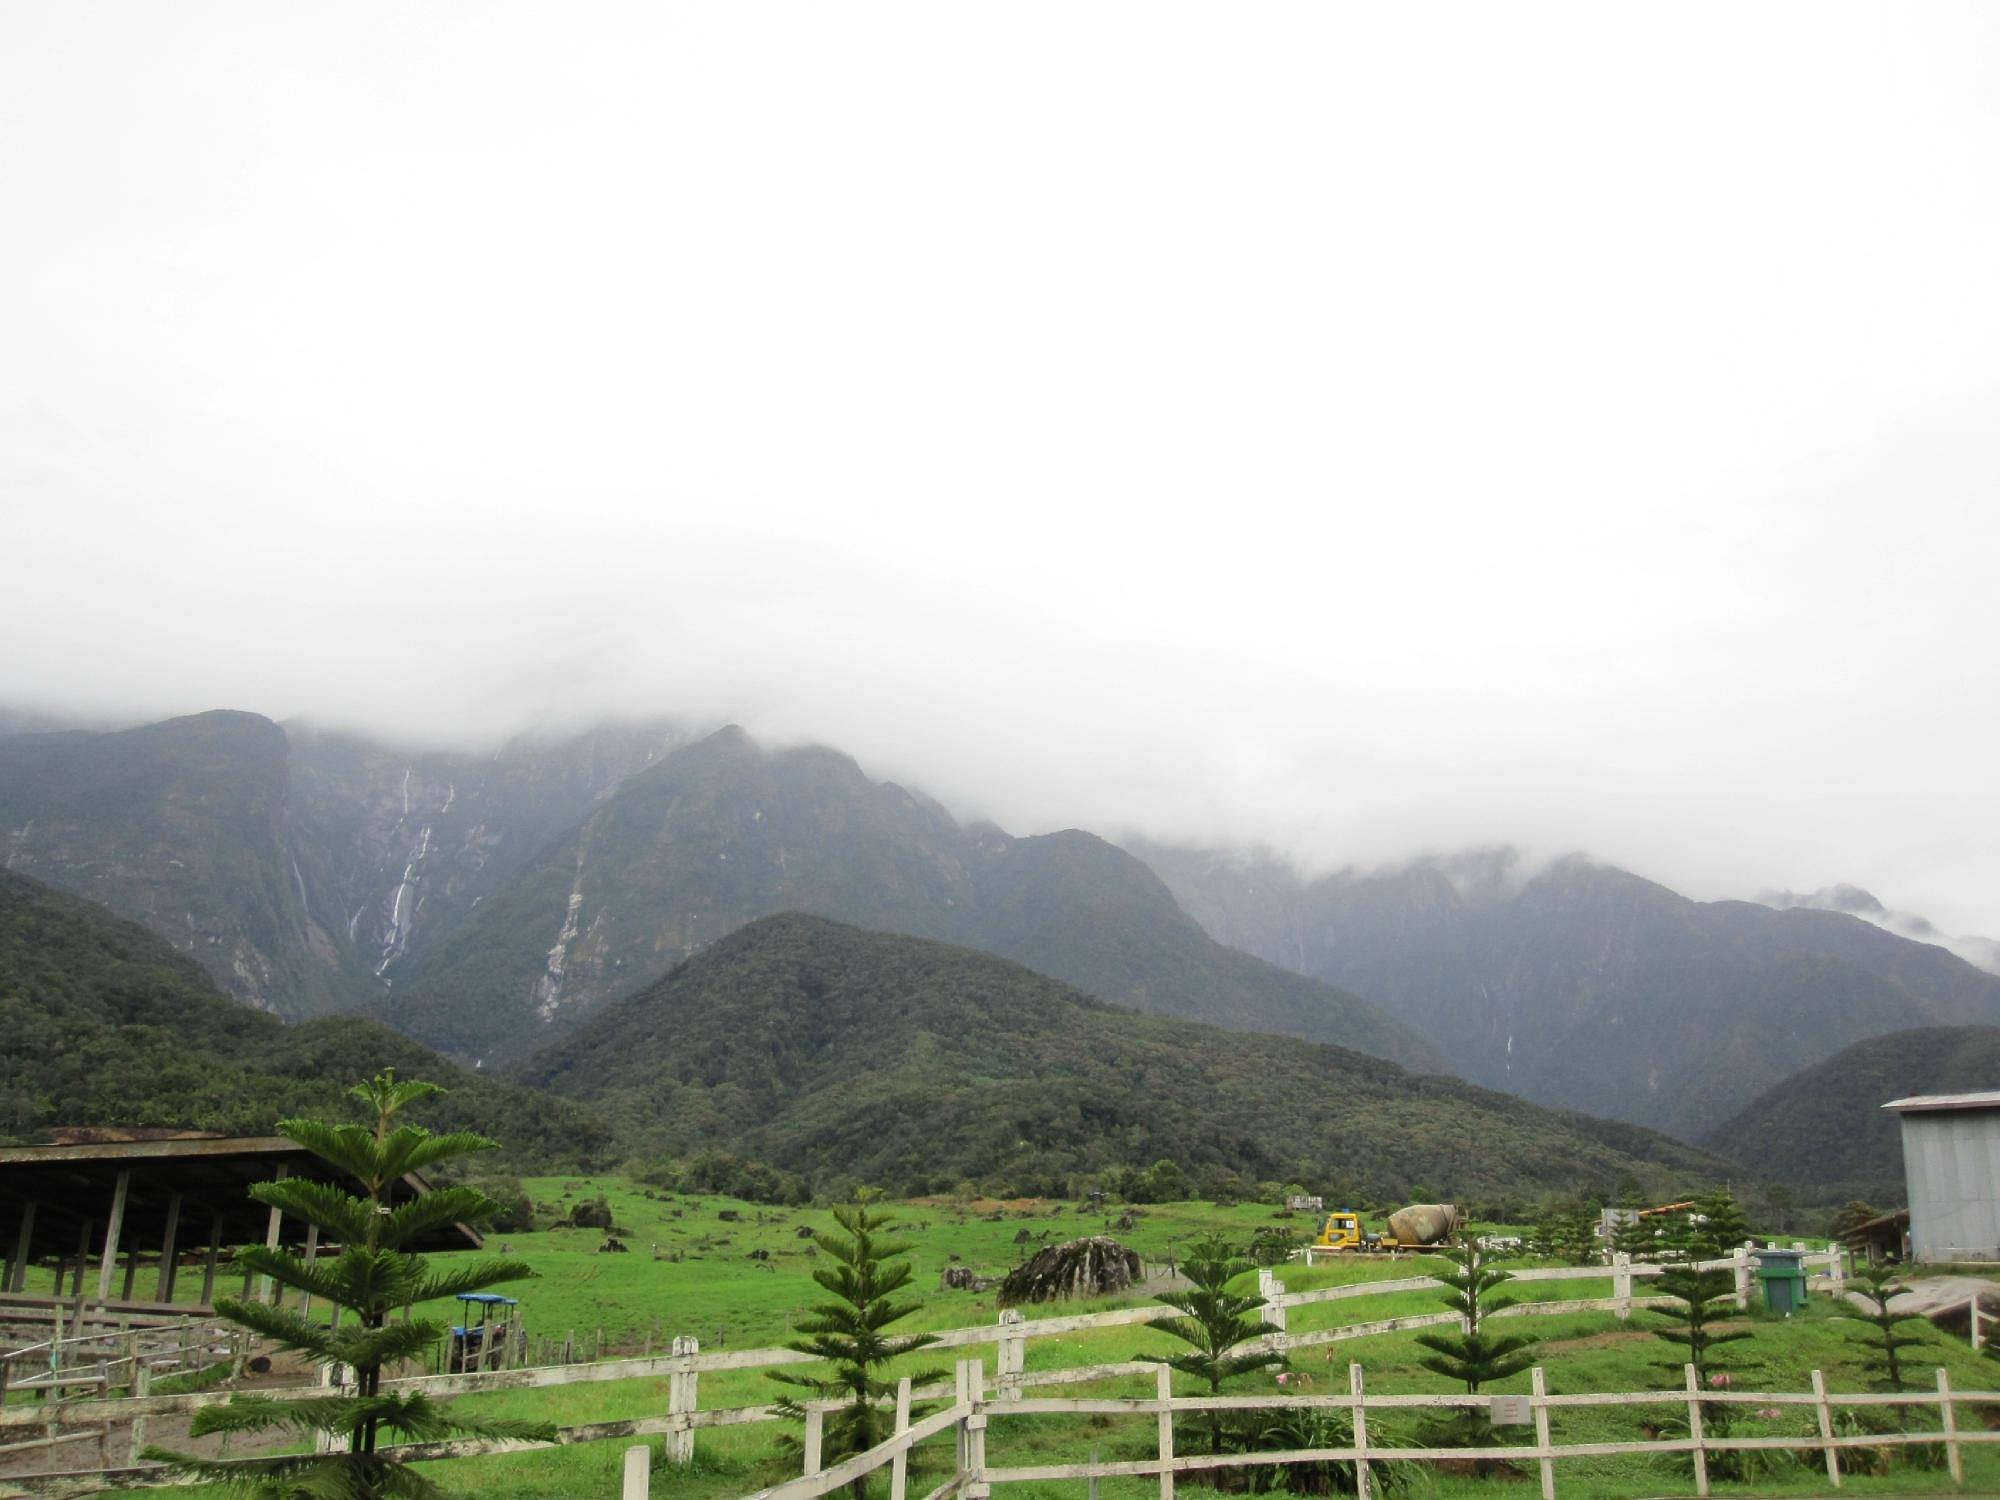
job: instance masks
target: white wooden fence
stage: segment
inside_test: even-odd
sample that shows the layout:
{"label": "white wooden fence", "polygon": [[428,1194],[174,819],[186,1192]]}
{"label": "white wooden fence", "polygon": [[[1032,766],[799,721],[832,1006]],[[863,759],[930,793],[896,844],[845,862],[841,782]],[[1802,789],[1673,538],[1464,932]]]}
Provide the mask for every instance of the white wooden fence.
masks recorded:
{"label": "white wooden fence", "polygon": [[[954,1496],[983,1500],[997,1484],[1125,1477],[1157,1478],[1161,1500],[1174,1500],[1176,1475],[1206,1469],[1329,1463],[1353,1464],[1358,1500],[1370,1500],[1373,1466],[1391,1463],[1462,1461],[1469,1457],[1537,1464],[1543,1500],[1558,1500],[1558,1464],[1571,1459],[1689,1454],[1694,1495],[1709,1495],[1709,1460],[1714,1454],[1758,1450],[1816,1454],[1832,1487],[1842,1486],[1842,1450],[1940,1444],[1953,1484],[1964,1484],[1964,1445],[2000,1442],[2000,1431],[1958,1427],[1956,1407],[1962,1402],[2000,1403],[2000,1392],[1953,1392],[1946,1370],[1937,1369],[1935,1393],[1831,1394],[1817,1370],[1808,1392],[1751,1392],[1700,1390],[1693,1366],[1685,1367],[1685,1390],[1549,1395],[1543,1369],[1534,1368],[1528,1406],[1534,1442],[1469,1449],[1370,1444],[1369,1414],[1416,1409],[1485,1408],[1488,1398],[1368,1393],[1360,1364],[1350,1364],[1347,1393],[1272,1397],[1174,1397],[1168,1369],[1154,1365],[1155,1395],[1137,1399],[993,1399],[986,1396],[979,1362],[961,1361],[951,1406],[913,1424],[909,1419],[911,1393],[906,1380],[898,1391],[896,1433],[875,1448],[823,1470],[809,1436],[802,1477],[757,1492],[750,1500],[816,1500],[886,1467],[890,1470],[890,1500],[906,1500],[908,1454],[917,1444],[950,1428],[956,1432],[953,1472],[925,1500]],[[1156,1454],[1153,1458],[1076,1464],[996,1466],[988,1462],[987,1439],[992,1421],[1053,1414],[1157,1416]],[[1343,1447],[1182,1456],[1175,1451],[1174,1417],[1215,1410],[1345,1410],[1351,1419],[1352,1442]],[[1684,1404],[1689,1437],[1633,1441],[1556,1443],[1552,1436],[1552,1414],[1579,1409]],[[1737,1438],[1706,1436],[1702,1409],[1721,1404],[1813,1409],[1817,1434]],[[1832,1415],[1838,1407],[1933,1407],[1938,1417],[1937,1429],[1837,1436]],[[644,1473],[629,1471],[624,1500],[644,1500]]]}
{"label": "white wooden fence", "polygon": [[[664,1356],[384,1380],[383,1389],[421,1390],[438,1397],[570,1384],[668,1378],[668,1411],[660,1416],[566,1429],[562,1442],[578,1442],[665,1434],[673,1459],[692,1458],[697,1429],[781,1420],[776,1405],[700,1408],[701,1374],[815,1363],[815,1357],[782,1348],[702,1352],[693,1337],[678,1337]],[[1154,1364],[1136,1361],[1028,1371],[1028,1347],[1039,1340],[1091,1330],[1140,1325],[1179,1314],[1171,1306],[1149,1304],[1100,1312],[1030,1319],[1010,1308],[993,1323],[938,1332],[933,1349],[965,1349],[995,1343],[995,1400],[1019,1403],[1028,1390],[1150,1373]],[[45,1402],[0,1407],[0,1457],[18,1447],[54,1445],[64,1425],[83,1424],[109,1447],[111,1428],[131,1424],[130,1463],[122,1470],[105,1467],[15,1479],[16,1483],[149,1474],[158,1482],[158,1469],[136,1463],[146,1418],[227,1403],[233,1392],[214,1390],[184,1395]],[[1284,1353],[1386,1333],[1458,1323],[1454,1312],[1419,1314],[1292,1332],[1287,1328],[1293,1308],[1439,1288],[1435,1278],[1424,1275],[1287,1292],[1273,1271],[1259,1272],[1265,1319],[1280,1330],[1267,1344]],[[1634,1285],[1668,1268],[1619,1256],[1612,1265],[1514,1270],[1516,1283],[1611,1279],[1612,1297],[1519,1303],[1496,1316],[1513,1317],[1601,1311],[1626,1318],[1634,1307],[1654,1306],[1666,1299],[1635,1296]],[[418,1445],[399,1450],[414,1458],[460,1457],[537,1445],[468,1440]],[[1747,1249],[1702,1267],[1733,1270],[1738,1306],[1748,1307],[1752,1263]],[[326,1395],[325,1384],[259,1391],[268,1399],[305,1399]],[[1838,1252],[1808,1256],[1838,1284],[1843,1270]],[[941,1399],[954,1393],[947,1386],[918,1389],[917,1399]],[[31,1443],[12,1441],[25,1428],[43,1429]]]}

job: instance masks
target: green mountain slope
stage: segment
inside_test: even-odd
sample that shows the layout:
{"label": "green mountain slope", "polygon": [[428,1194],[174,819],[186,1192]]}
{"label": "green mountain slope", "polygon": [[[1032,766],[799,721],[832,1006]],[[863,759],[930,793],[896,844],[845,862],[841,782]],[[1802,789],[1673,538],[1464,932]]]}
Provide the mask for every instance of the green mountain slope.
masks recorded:
{"label": "green mountain slope", "polygon": [[1527,873],[1505,849],[1371,874],[1349,872],[1308,880],[1274,861],[1134,843],[1134,847],[1210,934],[1291,969],[1363,993],[1428,1039],[1461,1076],[1542,1102],[1635,1121],[1697,1140],[1794,1070],[1866,1037],[1927,1024],[2000,1023],[2000,981],[1947,952],[1830,910],[1777,910],[1747,902],[1696,902],[1627,872],[1575,858]]}
{"label": "green mountain slope", "polygon": [[1000,954],[1114,1002],[1238,1029],[1287,1032],[1429,1067],[1434,1051],[1366,1001],[1220,945],[1188,918],[1158,879],[1122,850],[1079,830],[1019,840],[989,827],[960,828],[939,805],[897,786],[871,782],[851,758],[820,746],[768,752],[734,727],[676,751],[626,782],[573,831],[547,848],[422,961],[379,1013],[431,1044],[486,1061],[518,1058],[546,1039],[546,1028],[658,976],[680,959],[761,916],[795,909],[878,930],[942,939]]}
{"label": "green mountain slope", "polygon": [[1649,1131],[1558,1113],[1444,1077],[1415,1075],[1377,1057],[1284,1037],[1236,1033],[1112,1007],[1007,960],[946,945],[785,913],[744,926],[638,994],[606,1004],[519,1071],[525,1081],[595,1103],[635,1137],[670,1155],[720,1149],[783,1165],[824,1185],[854,1179],[904,1191],[940,1190],[967,1178],[991,1190],[1037,1190],[1107,1168],[1171,1157],[1186,1170],[1225,1169],[1253,1181],[1304,1174],[1372,1199],[1431,1196],[1477,1201],[1611,1185],[1627,1175],[1662,1193],[1731,1172],[1719,1159]]}
{"label": "green mountain slope", "polygon": [[310,1014],[355,1001],[362,994],[336,966],[332,935],[308,919],[286,840],[286,739],[276,725],[258,715],[217,711],[113,733],[71,732],[0,737],[0,856],[6,867],[96,901],[143,924],[201,963],[215,980],[241,999],[288,1014]]}
{"label": "green mountain slope", "polygon": [[1812,1194],[1814,1201],[1831,1202],[1857,1197],[1887,1208],[1907,1201],[1900,1134],[1897,1118],[1879,1109],[1887,1101],[1916,1094],[2000,1090],[2000,1027],[1920,1027],[1863,1040],[1784,1079],[1704,1139],[1708,1148],[1757,1162],[1772,1178]]}
{"label": "green mountain slope", "polygon": [[218,993],[202,968],[149,932],[89,902],[15,874],[0,872],[0,1036],[0,1136],[20,1142],[58,1125],[155,1126],[266,1134],[277,1119],[301,1113],[346,1117],[345,1087],[383,1067],[440,1083],[452,1092],[426,1112],[436,1127],[476,1129],[502,1140],[505,1160],[519,1166],[570,1166],[616,1157],[618,1147],[601,1119],[576,1105],[463,1070],[376,1022],[334,1016],[292,1026]]}

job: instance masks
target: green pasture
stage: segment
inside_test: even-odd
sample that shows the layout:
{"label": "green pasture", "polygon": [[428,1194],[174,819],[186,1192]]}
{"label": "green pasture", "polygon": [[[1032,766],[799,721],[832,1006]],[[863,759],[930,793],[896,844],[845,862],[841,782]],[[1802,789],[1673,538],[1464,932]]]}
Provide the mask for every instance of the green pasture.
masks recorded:
{"label": "green pasture", "polygon": [[[554,1177],[524,1183],[542,1218],[566,1217],[575,1204],[605,1197],[629,1251],[604,1252],[602,1230],[557,1228],[489,1237],[534,1268],[536,1279],[516,1286],[529,1331],[592,1346],[601,1328],[607,1353],[664,1352],[672,1335],[693,1334],[704,1351],[782,1345],[796,1310],[819,1297],[807,1231],[834,1227],[827,1210],[772,1208],[711,1196],[670,1194],[612,1178]],[[1276,1225],[1309,1235],[1312,1217],[1280,1218],[1269,1205],[1178,1204],[1090,1211],[1073,1204],[922,1200],[900,1208],[923,1307],[904,1324],[911,1330],[983,1325],[999,1314],[993,1292],[939,1290],[941,1272],[955,1264],[996,1277],[1044,1244],[1107,1231],[1157,1265],[1210,1232],[1244,1244],[1256,1230]],[[1647,1332],[1658,1320],[1638,1310],[1627,1323],[1607,1314],[1557,1314],[1508,1325],[1543,1339],[1542,1361],[1552,1393],[1663,1388],[1661,1406],[1556,1413],[1553,1432],[1558,1442],[1644,1438],[1643,1422],[1685,1419],[1673,1349]],[[1804,1391],[1817,1367],[1835,1392],[1869,1389],[1854,1324],[1837,1321],[1824,1297],[1789,1321],[1753,1311],[1754,1340],[1729,1347],[1745,1368],[1736,1383],[1751,1390]],[[425,1465],[452,1492],[499,1500],[617,1494],[624,1440]],[[654,1495],[710,1500],[746,1494],[798,1473],[787,1423],[700,1430],[691,1466],[655,1465]],[[993,1465],[1144,1458],[1154,1453],[1154,1419],[1069,1415],[993,1419],[987,1455]],[[664,1414],[668,1382],[666,1377],[506,1392],[463,1398],[467,1410],[570,1424]],[[1447,1392],[1450,1384],[1420,1367],[1409,1331],[1296,1350],[1289,1390],[1345,1390],[1349,1362],[1362,1364],[1371,1392]],[[1559,1495],[1611,1499],[1692,1492],[1692,1478],[1665,1459],[1572,1459],[1557,1467]],[[1151,1328],[1092,1330],[1029,1343],[1028,1371],[1121,1361],[1178,1347]],[[1778,1418],[1740,1417],[1740,1435],[1798,1435],[1807,1461],[1774,1467],[1751,1485],[1716,1484],[1717,1494],[1823,1493],[1827,1481],[1807,1443],[1816,1429],[1810,1408],[1785,1408]],[[1292,1332],[1440,1311],[1438,1294],[1415,1290],[1291,1309]],[[1410,1256],[1278,1269],[1289,1291],[1415,1276],[1437,1262]],[[1908,1363],[1924,1385],[1943,1364],[1960,1390],[2000,1389],[2000,1366],[1939,1334]],[[1533,1465],[1519,1473],[1473,1479],[1411,1467],[1408,1496],[1537,1496]],[[703,1373],[699,1400],[703,1409],[768,1404],[783,1390],[757,1370]],[[1846,1494],[1946,1492],[1945,1473],[1903,1462],[1883,1476],[1851,1475]],[[1611,1296],[1610,1275],[1601,1278],[1519,1284],[1509,1290],[1526,1301]],[[897,1373],[949,1375],[952,1360],[980,1355],[992,1380],[994,1345],[912,1356]],[[1967,1448],[1968,1491],[2000,1494],[2000,1452]],[[911,1493],[928,1490],[950,1466],[949,1436],[919,1451]],[[1371,1442],[1415,1441],[1415,1418],[1370,1414]],[[1047,1391],[1060,1395],[1146,1395],[1151,1381],[1131,1378]],[[1006,1500],[1085,1495],[1081,1483],[1007,1486]],[[1102,1480],[1101,1500],[1156,1496],[1156,1482]],[[1129,1297],[1028,1309],[1030,1319],[1145,1301]],[[1236,1383],[1243,1394],[1276,1394],[1284,1388],[1267,1372]],[[1980,1425],[1972,1408],[1960,1408],[1963,1427]],[[1526,1392],[1526,1374],[1497,1388]]]}

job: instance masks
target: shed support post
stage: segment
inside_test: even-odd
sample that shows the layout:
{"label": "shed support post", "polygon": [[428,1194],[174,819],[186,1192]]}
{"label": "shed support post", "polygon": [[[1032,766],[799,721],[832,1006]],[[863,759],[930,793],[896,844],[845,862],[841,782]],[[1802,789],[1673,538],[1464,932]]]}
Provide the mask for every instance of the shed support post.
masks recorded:
{"label": "shed support post", "polygon": [[110,1212],[106,1225],[99,1267],[97,1299],[100,1304],[110,1301],[112,1277],[122,1230],[131,1174],[128,1169],[119,1171],[116,1177]]}
{"label": "shed support post", "polygon": [[[269,1211],[265,1240],[265,1248],[274,1250],[278,1247],[281,1236],[283,1215],[278,1207],[272,1206]],[[260,1278],[257,1300],[267,1302],[274,1307],[281,1303],[282,1291],[270,1277]],[[288,1176],[288,1167],[281,1165],[276,1170],[276,1179],[283,1182]]]}
{"label": "shed support post", "polygon": [[[304,1258],[305,1265],[310,1268],[316,1264],[320,1229],[317,1224],[311,1224],[308,1229]],[[309,1317],[313,1300],[310,1291],[303,1291],[301,1297],[299,1311],[300,1317]]]}
{"label": "shed support post", "polygon": [[176,1192],[170,1196],[161,1253],[161,1267],[156,1289],[155,1300],[162,1303],[171,1303],[175,1292],[178,1224],[182,1205],[182,1193]]}
{"label": "shed support post", "polygon": [[29,1200],[23,1206],[14,1252],[9,1264],[5,1290],[16,1294],[24,1290],[26,1267],[32,1253],[34,1228],[37,1206],[35,1200]]}
{"label": "shed support post", "polygon": [[213,1215],[205,1263],[200,1302],[203,1307],[212,1307],[223,1227],[223,1215],[219,1211]]}
{"label": "shed support post", "polygon": [[[90,1245],[95,1229],[95,1220],[86,1220],[79,1233],[70,1293],[77,1306],[79,1318],[84,1295],[84,1280],[89,1260]],[[57,1280],[57,1296],[62,1296],[62,1276],[59,1268]]]}

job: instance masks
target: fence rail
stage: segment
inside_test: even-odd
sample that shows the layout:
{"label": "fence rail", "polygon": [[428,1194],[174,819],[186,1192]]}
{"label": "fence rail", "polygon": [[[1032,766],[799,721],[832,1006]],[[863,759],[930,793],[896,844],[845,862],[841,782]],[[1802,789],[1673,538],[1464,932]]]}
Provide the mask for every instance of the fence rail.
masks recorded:
{"label": "fence rail", "polygon": [[[1937,1369],[1935,1393],[1830,1394],[1819,1371],[1813,1372],[1810,1392],[1721,1392],[1699,1388],[1694,1367],[1686,1366],[1684,1390],[1549,1395],[1541,1367],[1531,1371],[1532,1394],[1525,1400],[1535,1441],[1476,1449],[1371,1445],[1367,1437],[1370,1412],[1486,1407],[1479,1397],[1368,1393],[1360,1364],[1349,1365],[1349,1392],[1275,1397],[1174,1397],[1169,1370],[1157,1365],[1153,1398],[990,1400],[984,1392],[980,1365],[969,1361],[958,1365],[958,1404],[930,1419],[925,1436],[947,1419],[960,1430],[954,1474],[934,1495],[950,1493],[981,1500],[998,1484],[1132,1477],[1158,1479],[1162,1500],[1173,1500],[1175,1475],[1207,1469],[1341,1463],[1353,1465],[1357,1500],[1370,1500],[1373,1467],[1389,1463],[1460,1461],[1470,1457],[1537,1464],[1543,1500],[1557,1500],[1557,1465],[1570,1459],[1688,1454],[1696,1496],[1709,1495],[1709,1457],[1719,1453],[1758,1451],[1817,1452],[1835,1489],[1843,1482],[1839,1454],[1850,1449],[1939,1444],[1953,1483],[1964,1484],[1964,1445],[2000,1442],[2000,1431],[1958,1428],[1955,1409],[1960,1402],[2000,1403],[2000,1392],[1953,1392],[1946,1370]],[[1157,1451],[1154,1458],[1066,1464],[992,1466],[985,1461],[989,1420],[1034,1415],[1157,1415]],[[1223,1410],[1309,1410],[1342,1409],[1350,1414],[1352,1441],[1345,1446],[1212,1455],[1176,1455],[1174,1417]],[[1550,1413],[1587,1407],[1685,1405],[1690,1436],[1633,1441],[1556,1443],[1551,1436]],[[890,1440],[831,1469],[819,1470],[810,1445],[802,1477],[757,1492],[750,1500],[814,1500],[885,1467],[902,1465],[919,1435],[906,1421],[910,1392],[906,1380],[899,1392],[899,1431]],[[1817,1434],[1735,1438],[1706,1436],[1702,1408],[1718,1404],[1814,1407]],[[1830,1420],[1834,1407],[1912,1407],[1936,1408],[1938,1429],[1837,1436]],[[904,1500],[899,1467],[892,1474],[892,1500]],[[626,1500],[645,1494],[627,1485]]]}
{"label": "fence rail", "polygon": [[[708,1373],[812,1363],[815,1357],[784,1349],[742,1349],[703,1353],[692,1337],[680,1337],[661,1356],[384,1380],[384,1390],[418,1390],[439,1397],[497,1391],[665,1377],[670,1381],[667,1414],[576,1429],[565,1441],[597,1441],[626,1436],[667,1435],[672,1457],[691,1458],[696,1430],[780,1419],[776,1406],[700,1409],[699,1376]],[[1156,1368],[1149,1362],[1129,1361],[1028,1372],[1027,1348],[1036,1340],[1090,1330],[1141,1325],[1178,1314],[1170,1307],[1158,1304],[1030,1320],[1010,1308],[995,1323],[940,1331],[934,1347],[962,1349],[997,1343],[995,1399],[1019,1411],[1027,1390],[1143,1374]],[[23,1428],[42,1429],[33,1446],[45,1446],[65,1424],[86,1424],[93,1436],[130,1422],[136,1435],[149,1417],[192,1412],[232,1400],[233,1391],[217,1390],[167,1396],[137,1394],[112,1399],[104,1389],[110,1378],[102,1373],[87,1382],[100,1388],[97,1399],[53,1400],[0,1407],[0,1454],[31,1445],[11,1440]],[[1272,1271],[1259,1273],[1266,1319],[1280,1331],[1264,1342],[1283,1353],[1382,1334],[1457,1323],[1454,1312],[1422,1313],[1290,1333],[1287,1327],[1291,1308],[1438,1288],[1434,1277],[1418,1276],[1288,1292]],[[1512,1273],[1517,1281],[1612,1280],[1613,1297],[1518,1303],[1495,1316],[1514,1317],[1602,1311],[1622,1316],[1665,1299],[1633,1296],[1633,1284],[1667,1268],[1620,1259],[1610,1265],[1534,1269]],[[534,1446],[471,1441],[411,1449],[411,1457],[455,1457]],[[1748,1305],[1749,1253],[1741,1252],[1702,1267],[1734,1270],[1739,1305]],[[278,1400],[310,1399],[327,1394],[327,1383],[260,1391],[260,1397]],[[915,1392],[920,1401],[953,1395],[952,1388],[936,1385]],[[1838,1253],[1808,1257],[1840,1277]],[[113,1477],[125,1470],[92,1471]]]}

